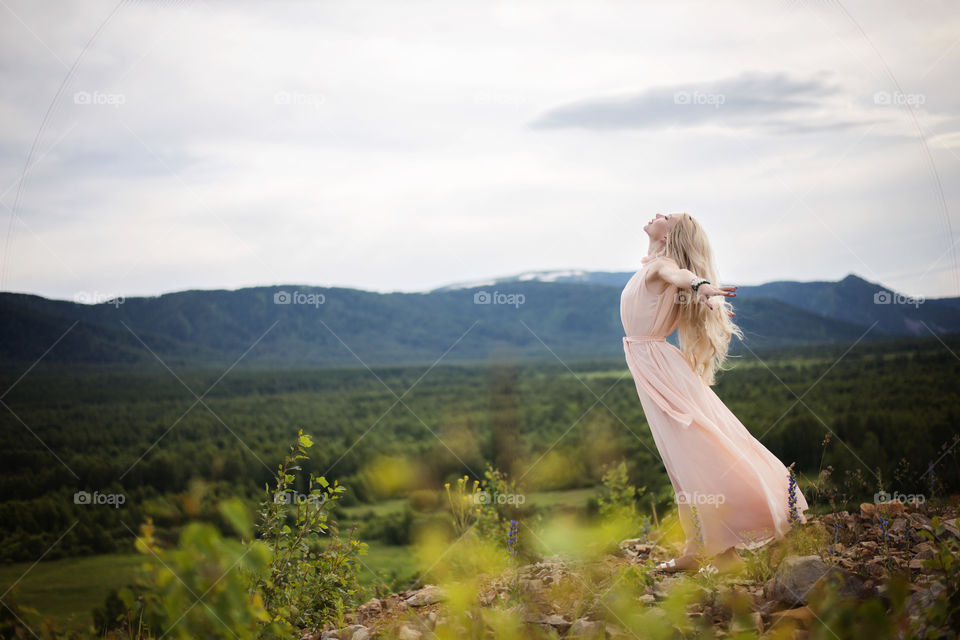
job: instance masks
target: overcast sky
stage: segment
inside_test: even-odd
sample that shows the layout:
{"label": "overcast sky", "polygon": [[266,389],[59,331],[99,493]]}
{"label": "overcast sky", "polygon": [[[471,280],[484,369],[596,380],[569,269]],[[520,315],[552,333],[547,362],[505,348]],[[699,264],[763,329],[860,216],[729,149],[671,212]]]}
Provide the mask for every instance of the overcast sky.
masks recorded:
{"label": "overcast sky", "polygon": [[148,295],[190,288],[225,288],[284,283],[411,291],[540,269],[636,270],[648,244],[641,227],[656,213],[686,211],[699,219],[711,236],[723,282],[746,285],[776,280],[837,280],[853,273],[906,294],[933,297],[960,295],[954,243],[960,239],[960,83],[960,9],[955,2],[662,2],[439,0],[435,2],[56,2],[0,0],[0,191],[3,258],[2,289],[70,299],[80,293]]}

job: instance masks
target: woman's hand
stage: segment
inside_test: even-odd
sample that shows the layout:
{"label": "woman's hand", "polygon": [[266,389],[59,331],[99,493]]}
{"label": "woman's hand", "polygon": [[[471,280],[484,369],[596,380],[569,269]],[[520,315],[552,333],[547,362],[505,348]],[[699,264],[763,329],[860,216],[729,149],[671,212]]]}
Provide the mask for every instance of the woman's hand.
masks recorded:
{"label": "woman's hand", "polygon": [[[738,287],[734,286],[717,286],[705,283],[699,286],[697,290],[696,297],[697,301],[705,303],[711,311],[715,308],[709,303],[709,298],[716,296],[737,297],[735,292]],[[732,312],[728,312],[728,316],[732,317],[736,314]]]}

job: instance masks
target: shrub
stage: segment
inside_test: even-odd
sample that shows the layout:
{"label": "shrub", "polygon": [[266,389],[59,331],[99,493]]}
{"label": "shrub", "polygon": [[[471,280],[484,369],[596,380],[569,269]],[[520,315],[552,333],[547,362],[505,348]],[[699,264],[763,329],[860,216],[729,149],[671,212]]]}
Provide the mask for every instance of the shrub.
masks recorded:
{"label": "shrub", "polygon": [[[266,500],[262,502],[256,529],[257,536],[270,547],[272,556],[266,571],[254,577],[253,588],[263,595],[264,604],[274,617],[298,628],[318,628],[330,621],[341,621],[344,609],[361,602],[364,592],[358,581],[360,556],[366,552],[367,545],[354,538],[354,529],[345,538],[340,536],[335,522],[328,520],[328,509],[345,489],[336,482],[331,484],[323,477],[310,475],[306,493],[300,494],[292,491],[297,479],[293,472],[301,469],[297,462],[308,458],[305,453],[314,442],[300,431],[286,458],[279,466],[274,489],[266,488]],[[288,516],[292,516],[293,527],[288,522]]]}

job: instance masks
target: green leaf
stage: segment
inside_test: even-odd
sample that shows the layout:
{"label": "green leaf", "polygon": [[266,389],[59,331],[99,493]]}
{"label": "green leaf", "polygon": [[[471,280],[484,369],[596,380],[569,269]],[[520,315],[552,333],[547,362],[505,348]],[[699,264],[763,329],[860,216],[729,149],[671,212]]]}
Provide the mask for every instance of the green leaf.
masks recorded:
{"label": "green leaf", "polygon": [[312,438],[308,435],[304,434],[299,437],[298,441],[300,445],[304,448],[308,448],[312,447],[313,443]]}
{"label": "green leaf", "polygon": [[238,498],[233,498],[220,503],[219,508],[222,515],[237,533],[244,537],[249,538],[252,534],[252,523],[250,515],[244,503]]}
{"label": "green leaf", "polygon": [[318,481],[324,488],[329,487],[329,482],[325,479],[326,478],[322,476],[317,479]]}

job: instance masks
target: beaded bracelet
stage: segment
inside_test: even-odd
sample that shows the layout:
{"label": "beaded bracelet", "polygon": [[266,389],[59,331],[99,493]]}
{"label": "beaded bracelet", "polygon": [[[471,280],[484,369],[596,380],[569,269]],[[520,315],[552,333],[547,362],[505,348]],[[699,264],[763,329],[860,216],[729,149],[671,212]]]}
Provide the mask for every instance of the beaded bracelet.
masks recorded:
{"label": "beaded bracelet", "polygon": [[691,281],[692,289],[694,293],[697,293],[699,286],[703,284],[710,284],[709,280],[702,279],[698,282],[694,283],[693,281],[697,279],[695,278],[694,277]]}

